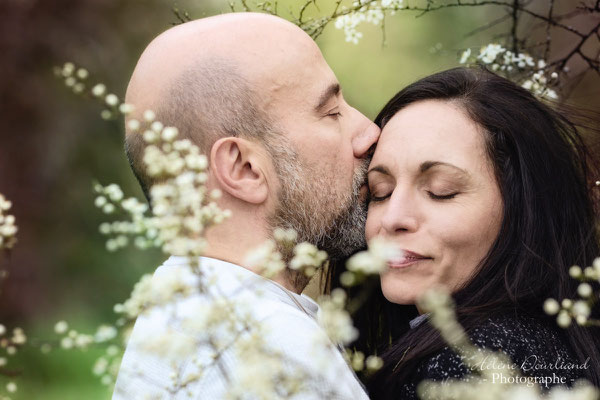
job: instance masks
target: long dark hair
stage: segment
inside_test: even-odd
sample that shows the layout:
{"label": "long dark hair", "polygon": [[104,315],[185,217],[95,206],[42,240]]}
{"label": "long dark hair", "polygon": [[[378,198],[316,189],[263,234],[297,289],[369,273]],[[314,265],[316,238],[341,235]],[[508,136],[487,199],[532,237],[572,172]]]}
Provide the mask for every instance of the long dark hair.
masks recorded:
{"label": "long dark hair", "polygon": [[[555,326],[554,318],[544,315],[543,304],[546,298],[576,298],[578,282],[569,276],[568,271],[571,265],[588,266],[599,253],[593,203],[590,196],[591,184],[589,155],[578,131],[562,114],[538,100],[525,89],[484,69],[455,68],[426,77],[406,87],[390,100],[374,121],[382,128],[401,109],[412,103],[425,100],[446,100],[459,105],[485,132],[486,151],[493,165],[504,207],[503,217],[499,234],[471,281],[453,294],[459,321],[468,332],[485,322],[492,315],[530,315]],[[379,292],[374,292],[368,304],[354,317],[362,336],[356,347],[369,351],[385,348],[383,368],[367,384],[375,398],[391,398],[398,393],[398,386],[409,379],[418,364],[440,350],[446,345],[435,330],[426,323],[408,331],[406,322],[416,315],[415,306],[401,306],[389,303]],[[565,339],[581,362],[590,359],[587,377],[595,386],[600,386],[600,354],[598,329],[573,325],[565,331]]]}

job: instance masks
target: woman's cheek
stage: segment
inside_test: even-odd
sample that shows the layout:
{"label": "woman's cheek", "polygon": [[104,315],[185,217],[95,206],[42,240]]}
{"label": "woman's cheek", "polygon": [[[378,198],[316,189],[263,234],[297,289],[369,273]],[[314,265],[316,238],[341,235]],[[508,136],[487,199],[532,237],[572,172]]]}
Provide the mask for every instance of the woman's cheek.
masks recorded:
{"label": "woman's cheek", "polygon": [[380,222],[379,210],[375,207],[369,206],[367,218],[365,228],[365,235],[367,240],[369,240],[377,235],[378,231],[379,222]]}

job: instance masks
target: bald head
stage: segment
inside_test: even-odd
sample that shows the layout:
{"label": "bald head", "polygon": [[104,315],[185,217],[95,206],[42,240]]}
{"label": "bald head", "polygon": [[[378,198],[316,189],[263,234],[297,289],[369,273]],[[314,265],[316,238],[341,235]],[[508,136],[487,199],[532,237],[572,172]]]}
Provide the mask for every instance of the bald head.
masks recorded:
{"label": "bald head", "polygon": [[300,28],[285,20],[274,16],[255,13],[231,13],[193,21],[179,25],[166,31],[153,40],[143,53],[131,78],[126,97],[127,102],[139,104],[141,108],[148,108],[156,103],[157,97],[169,87],[173,81],[183,73],[200,64],[204,65],[215,59],[227,60],[231,65],[241,66],[248,78],[257,79],[272,76],[273,70],[280,66],[287,53],[305,50],[307,48],[318,49],[316,45]]}
{"label": "bald head", "polygon": [[[179,128],[181,138],[187,138],[200,147],[201,151],[208,153],[212,144],[222,136],[239,136],[258,140],[266,144],[273,143],[276,135],[275,123],[267,111],[272,104],[271,95],[287,84],[287,70],[295,61],[294,55],[299,53],[321,57],[318,47],[300,28],[282,19],[270,15],[251,13],[233,13],[189,22],[170,29],[153,40],[143,53],[133,73],[126,93],[126,102],[133,105],[137,111],[131,117],[140,118],[143,110],[153,110],[161,122]],[[149,188],[154,182],[145,172],[143,157],[144,141],[139,133],[127,131],[126,136],[126,150],[133,169],[147,197]]]}

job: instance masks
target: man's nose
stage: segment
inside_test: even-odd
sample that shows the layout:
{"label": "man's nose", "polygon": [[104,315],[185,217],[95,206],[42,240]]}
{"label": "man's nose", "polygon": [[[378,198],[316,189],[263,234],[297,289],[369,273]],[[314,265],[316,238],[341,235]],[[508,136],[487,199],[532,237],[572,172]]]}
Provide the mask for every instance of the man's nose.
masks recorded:
{"label": "man's nose", "polygon": [[363,115],[357,111],[355,112],[359,114],[355,133],[352,140],[353,151],[356,158],[364,158],[368,153],[372,146],[377,143],[380,135],[380,131],[379,127]]}

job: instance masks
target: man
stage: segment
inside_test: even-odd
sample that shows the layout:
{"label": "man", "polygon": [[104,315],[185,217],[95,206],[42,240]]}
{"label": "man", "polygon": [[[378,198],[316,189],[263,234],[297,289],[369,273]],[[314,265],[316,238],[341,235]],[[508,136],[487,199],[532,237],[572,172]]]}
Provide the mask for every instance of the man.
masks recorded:
{"label": "man", "polygon": [[[133,73],[125,100],[139,110],[154,109],[160,122],[180,128],[180,138],[188,138],[207,154],[209,161],[207,188],[221,190],[220,208],[231,210],[233,217],[207,231],[208,248],[201,260],[202,272],[212,275],[210,287],[227,299],[243,300],[252,318],[259,322],[260,329],[267,327],[265,353],[280,355],[285,373],[293,365],[304,371],[302,381],[290,392],[290,381],[285,389],[300,399],[335,398],[366,398],[364,391],[334,346],[319,347],[319,354],[315,356],[312,340],[322,333],[314,321],[318,307],[308,297],[299,295],[309,281],[302,273],[288,269],[267,281],[245,262],[246,255],[272,237],[275,227],[292,228],[298,232],[298,241],[309,241],[339,259],[364,245],[366,156],[379,137],[379,128],[343,100],[339,84],[314,41],[296,26],[280,18],[261,14],[243,13],[224,15],[191,22],[170,29],[154,40],[143,53]],[[157,312],[138,318],[122,363],[113,399],[136,398],[143,389],[155,398],[221,398],[232,390],[231,382],[241,379],[234,370],[246,360],[234,357],[225,350],[217,355],[189,355],[176,366],[178,372],[203,363],[197,359],[218,359],[219,366],[193,373],[193,383],[183,385],[179,378],[175,391],[164,374],[173,366],[159,357],[145,356],[140,349],[145,339],[174,321]],[[127,132],[126,146],[132,167],[146,194],[155,181],[146,172],[142,161],[144,144],[138,133]],[[154,280],[167,276],[187,262],[181,257],[172,257],[156,272]],[[279,372],[266,370],[266,374],[274,380]],[[256,384],[256,379],[247,379],[248,385]],[[321,367],[317,359],[329,362]]]}

